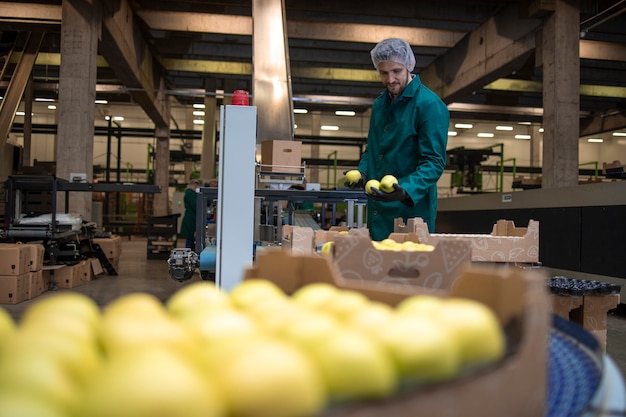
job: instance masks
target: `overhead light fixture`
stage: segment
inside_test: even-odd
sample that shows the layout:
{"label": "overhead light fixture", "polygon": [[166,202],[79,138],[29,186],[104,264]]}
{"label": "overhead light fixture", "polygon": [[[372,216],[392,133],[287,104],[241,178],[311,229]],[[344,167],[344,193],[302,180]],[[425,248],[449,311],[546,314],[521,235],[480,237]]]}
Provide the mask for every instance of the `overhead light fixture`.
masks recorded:
{"label": "overhead light fixture", "polygon": [[113,119],[115,121],[123,121],[126,119],[122,116],[114,116]]}
{"label": "overhead light fixture", "polygon": [[56,110],[57,106],[53,104],[51,104],[46,107],[50,110]]}
{"label": "overhead light fixture", "polygon": [[23,111],[16,111],[15,115],[18,116],[25,116],[25,112]]}
{"label": "overhead light fixture", "polygon": [[602,143],[603,141],[603,139],[601,138],[589,138],[586,140],[590,143]]}
{"label": "overhead light fixture", "polygon": [[339,130],[339,126],[331,125],[322,125],[321,128],[321,130],[330,131],[337,131]]}
{"label": "overhead light fixture", "polygon": [[525,134],[518,134],[513,137],[516,139],[520,139],[527,140],[531,139],[531,135]]}
{"label": "overhead light fixture", "polygon": [[533,124],[530,122],[524,121],[522,122],[518,122],[518,124],[523,125],[529,125]]}
{"label": "overhead light fixture", "polygon": [[205,104],[203,103],[195,103],[191,106],[193,106],[193,108],[198,109],[205,109]]}
{"label": "overhead light fixture", "polygon": [[618,137],[626,137],[626,132],[613,132],[612,135]]}
{"label": "overhead light fixture", "polygon": [[100,104],[104,105],[108,104],[108,101],[103,99],[96,99],[95,102],[95,104]]}
{"label": "overhead light fixture", "polygon": [[38,102],[53,102],[56,100],[49,98],[35,98],[35,101]]}
{"label": "overhead light fixture", "polygon": [[335,115],[340,116],[355,116],[356,112],[355,111],[337,110],[336,112],[335,110]]}
{"label": "overhead light fixture", "polygon": [[298,127],[298,125],[296,124],[294,124],[294,129],[297,129]]}
{"label": "overhead light fixture", "polygon": [[473,124],[465,123],[458,123],[454,125],[455,128],[460,129],[469,129],[473,128]]}
{"label": "overhead light fixture", "polygon": [[513,127],[512,126],[498,125],[500,126],[496,126],[496,130],[503,131],[512,131],[513,129]]}
{"label": "overhead light fixture", "polygon": [[203,125],[205,123],[203,119],[194,119],[193,122],[193,124],[198,125]]}
{"label": "overhead light fixture", "polygon": [[305,109],[294,108],[293,111],[293,113],[298,114],[307,114],[309,110]]}
{"label": "overhead light fixture", "polygon": [[222,89],[217,89],[216,92],[216,98],[219,99],[223,99],[224,97],[224,90]]}
{"label": "overhead light fixture", "polygon": [[458,133],[455,131],[448,131],[448,136],[457,136]]}
{"label": "overhead light fixture", "polygon": [[485,132],[481,132],[477,134],[477,137],[486,138],[493,138],[494,136],[494,134],[492,133]]}
{"label": "overhead light fixture", "polygon": [[538,130],[539,133],[543,133],[545,129],[542,127],[541,126]]}
{"label": "overhead light fixture", "polygon": [[205,112],[201,110],[197,110],[192,112],[193,116],[205,116]]}

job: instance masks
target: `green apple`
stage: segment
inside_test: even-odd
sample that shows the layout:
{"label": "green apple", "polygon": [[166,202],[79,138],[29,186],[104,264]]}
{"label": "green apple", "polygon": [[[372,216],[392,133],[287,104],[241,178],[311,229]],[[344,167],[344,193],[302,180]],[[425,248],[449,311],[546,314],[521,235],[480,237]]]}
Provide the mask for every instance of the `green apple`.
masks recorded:
{"label": "green apple", "polygon": [[502,357],[505,353],[506,343],[503,330],[494,312],[486,305],[475,300],[456,298],[445,299],[444,306],[437,315],[437,319],[441,325],[447,328],[452,332],[455,342],[459,347],[463,365],[476,364],[493,361]]}
{"label": "green apple", "polygon": [[202,281],[189,284],[180,289],[170,296],[166,303],[167,310],[174,316],[179,317],[188,314],[192,314],[196,311],[201,310],[211,310],[229,308],[231,307],[228,296],[217,287],[214,283],[207,281]]}
{"label": "green apple", "polygon": [[255,338],[261,335],[261,329],[257,323],[250,317],[243,312],[228,309],[187,316],[183,322],[187,326],[198,335],[202,346],[209,346],[213,344]]}
{"label": "green apple", "polygon": [[346,179],[350,184],[354,184],[358,183],[361,179],[362,178],[361,173],[360,171],[355,169],[356,170],[351,170],[346,173]]}
{"label": "green apple", "polygon": [[245,309],[269,298],[282,300],[286,298],[286,294],[275,284],[271,281],[264,279],[255,278],[253,279],[247,279],[243,281],[234,288],[233,288],[229,294],[229,298],[231,302],[235,307]]}
{"label": "green apple", "polygon": [[385,327],[387,322],[394,314],[393,308],[381,302],[371,302],[361,308],[356,309],[355,311],[347,316],[345,322],[348,327],[362,332],[367,335],[374,337],[381,329]]}
{"label": "green apple", "polygon": [[460,353],[451,332],[437,321],[432,318],[399,314],[393,317],[380,332],[379,338],[394,360],[399,376],[405,380],[422,382],[431,382],[447,380],[453,378],[458,372],[460,368]]}
{"label": "green apple", "polygon": [[380,189],[380,183],[378,180],[372,179],[370,181],[369,179],[365,185],[365,191],[369,194],[373,195],[374,194],[372,190],[371,189],[373,188]]}
{"label": "green apple", "polygon": [[0,395],[0,416],[23,417],[67,417],[67,413],[53,404],[36,396],[23,393],[3,392]]}
{"label": "green apple", "polygon": [[8,339],[14,334],[16,327],[15,321],[5,308],[0,307],[0,352],[1,348]]}
{"label": "green apple", "polygon": [[312,343],[307,350],[315,361],[322,373],[331,399],[338,401],[361,399],[374,399],[387,398],[395,392],[397,379],[393,363],[390,356],[386,354],[383,348],[376,340],[372,339],[356,331],[345,328],[328,335],[317,343]]}
{"label": "green apple", "polygon": [[[326,394],[321,376],[311,359],[300,349],[286,342],[275,339],[263,339],[239,348],[237,354],[225,359],[216,374],[216,381],[222,392],[230,411],[229,415],[240,417],[293,417],[318,415],[326,405]],[[179,416],[187,415],[181,412]]]}
{"label": "green apple", "polygon": [[89,324],[95,326],[99,322],[101,314],[98,306],[95,301],[86,295],[76,292],[68,291],[66,292],[58,292],[47,294],[35,300],[24,312],[20,320],[20,325],[26,325],[33,322],[38,322],[47,318],[50,314],[71,316]]}
{"label": "green apple", "polygon": [[444,308],[444,300],[440,297],[424,294],[419,294],[410,296],[403,300],[397,305],[396,310],[399,314],[410,314],[420,316],[431,316],[435,315]]}
{"label": "green apple", "polygon": [[379,189],[385,193],[389,193],[394,191],[394,187],[393,186],[394,184],[398,184],[398,181],[396,177],[392,175],[385,175],[380,181],[380,185]]}
{"label": "green apple", "polygon": [[294,303],[307,309],[315,311],[321,309],[331,301],[339,291],[337,287],[331,284],[322,282],[317,282],[306,285],[298,289],[292,294],[291,299]]}
{"label": "green apple", "polygon": [[76,415],[95,417],[155,417],[222,417],[226,415],[225,406],[220,394],[219,387],[209,376],[196,368],[184,355],[154,345],[145,349],[128,351],[111,359],[107,367],[85,387]]}
{"label": "green apple", "polygon": [[341,289],[343,290],[338,291],[321,310],[322,311],[340,320],[344,320],[360,308],[363,308],[369,304],[370,300],[363,294],[357,291]]}

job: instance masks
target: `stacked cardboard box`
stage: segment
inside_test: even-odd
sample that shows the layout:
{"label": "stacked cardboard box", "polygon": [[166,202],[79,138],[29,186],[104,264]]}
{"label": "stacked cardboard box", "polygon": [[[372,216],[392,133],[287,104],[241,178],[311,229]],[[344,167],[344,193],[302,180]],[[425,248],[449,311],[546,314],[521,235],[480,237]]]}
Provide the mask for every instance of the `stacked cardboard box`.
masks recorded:
{"label": "stacked cardboard box", "polygon": [[[415,389],[388,400],[338,406],[330,410],[325,416],[389,416],[442,415],[442,409],[449,416],[473,415],[487,417],[532,417],[544,415],[547,391],[547,341],[549,332],[550,314],[545,279],[537,269],[476,267],[472,263],[454,278],[444,275],[436,288],[429,285],[434,281],[416,282],[412,286],[381,282],[370,275],[376,262],[364,253],[352,253],[353,276],[367,277],[361,280],[346,276],[330,258],[316,255],[298,255],[283,251],[269,251],[258,255],[256,261],[244,274],[244,279],[257,278],[269,279],[289,294],[306,285],[317,282],[328,282],[341,288],[359,291],[374,300],[396,305],[409,295],[423,293],[471,298],[483,302],[495,311],[510,337],[507,356],[495,366],[472,373],[450,382]],[[379,254],[383,258],[379,264],[388,264],[395,255],[389,252]],[[349,240],[357,237],[341,235],[334,241],[337,246],[339,239]],[[360,244],[352,247],[359,251]]]}
{"label": "stacked cardboard box", "polygon": [[44,269],[44,279],[60,288],[74,288],[84,284],[92,279],[91,261],[83,260],[73,265],[59,265],[48,267]]}
{"label": "stacked cardboard box", "polygon": [[108,238],[94,238],[93,243],[100,245],[104,253],[111,264],[117,270],[121,253],[121,237],[118,235],[113,235]]}
{"label": "stacked cardboard box", "polygon": [[45,248],[44,248],[43,244],[37,243],[28,243],[24,245],[29,248],[30,252],[29,274],[28,287],[28,298],[31,299],[40,295],[48,289],[48,285],[43,273]]}
{"label": "stacked cardboard box", "polygon": [[490,234],[465,234],[429,233],[426,223],[420,218],[408,219],[405,225],[402,218],[395,219],[394,233],[414,233],[418,235],[419,242],[434,245],[443,240],[468,239],[471,243],[472,254],[470,259],[475,262],[502,262],[535,263],[539,262],[539,221],[529,220],[528,228],[516,227],[513,221],[505,220],[499,220],[494,225]]}
{"label": "stacked cardboard box", "polygon": [[261,143],[261,159],[263,166],[263,171],[287,173],[302,173],[302,164],[301,155],[302,143],[298,141],[288,140],[266,140]]}
{"label": "stacked cardboard box", "polygon": [[29,299],[30,272],[31,264],[31,249],[26,245],[14,243],[2,243],[0,246],[0,303],[7,304],[16,304]]}

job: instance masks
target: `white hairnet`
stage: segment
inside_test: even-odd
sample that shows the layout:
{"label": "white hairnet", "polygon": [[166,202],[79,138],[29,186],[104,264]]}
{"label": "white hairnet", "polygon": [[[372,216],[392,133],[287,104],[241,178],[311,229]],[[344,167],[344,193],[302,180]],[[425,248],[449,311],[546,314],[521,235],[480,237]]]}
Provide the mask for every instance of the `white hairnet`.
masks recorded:
{"label": "white hairnet", "polygon": [[413,72],[415,65],[415,57],[409,43],[399,38],[389,38],[378,43],[370,52],[372,61],[377,70],[380,62],[389,61],[395,62],[403,65],[407,68],[409,72]]}

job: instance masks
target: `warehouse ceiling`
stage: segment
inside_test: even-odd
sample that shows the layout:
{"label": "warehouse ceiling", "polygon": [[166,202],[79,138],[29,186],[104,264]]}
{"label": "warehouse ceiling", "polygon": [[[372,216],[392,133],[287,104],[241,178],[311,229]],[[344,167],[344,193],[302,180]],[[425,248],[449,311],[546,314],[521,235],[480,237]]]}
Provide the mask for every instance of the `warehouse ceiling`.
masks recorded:
{"label": "warehouse ceiling", "polygon": [[[416,73],[420,74],[424,83],[435,90],[449,106],[453,119],[480,120],[542,121],[542,72],[535,46],[539,44],[541,23],[551,14],[552,1],[451,0],[425,1],[318,0],[312,1],[285,0],[286,30],[294,106],[323,111],[344,108],[364,113],[382,89],[369,57],[369,52],[376,42],[387,37],[400,37],[410,41],[416,56]],[[149,117],[159,124],[159,111],[153,102],[159,85],[164,85],[165,93],[184,105],[198,102],[219,90],[229,93],[237,89],[253,90],[252,0],[103,0],[103,22],[98,71],[98,99],[139,103]],[[626,1],[600,1],[582,0],[580,22],[581,134],[626,128]],[[22,41],[23,32],[45,32],[33,74],[35,96],[55,95],[58,88],[60,41],[61,0],[0,2],[0,55],[7,54]],[[7,88],[10,73],[4,73],[0,88]],[[141,71],[150,60],[151,74]],[[121,40],[117,31],[132,35]]]}

